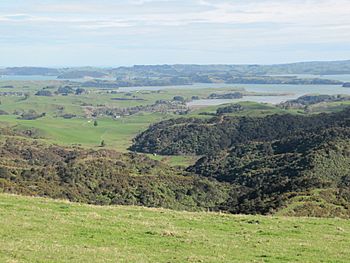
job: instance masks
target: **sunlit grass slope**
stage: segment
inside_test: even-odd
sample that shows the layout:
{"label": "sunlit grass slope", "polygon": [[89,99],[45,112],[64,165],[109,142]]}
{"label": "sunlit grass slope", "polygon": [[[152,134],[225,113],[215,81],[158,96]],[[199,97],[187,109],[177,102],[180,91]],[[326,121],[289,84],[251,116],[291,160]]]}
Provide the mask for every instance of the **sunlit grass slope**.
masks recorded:
{"label": "sunlit grass slope", "polygon": [[282,217],[242,216],[208,213],[194,213],[136,207],[100,207],[70,203],[40,198],[32,198],[0,194],[0,262],[348,262],[350,255],[350,226],[349,221],[338,219],[325,219]]}

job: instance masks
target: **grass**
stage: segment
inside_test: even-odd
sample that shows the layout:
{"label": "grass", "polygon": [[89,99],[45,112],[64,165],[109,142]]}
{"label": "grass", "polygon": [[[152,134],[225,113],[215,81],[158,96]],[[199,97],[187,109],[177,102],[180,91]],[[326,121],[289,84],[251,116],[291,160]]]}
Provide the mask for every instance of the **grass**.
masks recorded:
{"label": "grass", "polygon": [[179,212],[162,209],[154,209],[138,207],[102,207],[57,201],[41,198],[24,197],[4,194],[0,194],[0,216],[1,220],[0,237],[0,262],[347,262],[350,257],[350,225],[347,220],[306,218],[252,216],[231,215],[203,212],[199,213]]}
{"label": "grass", "polygon": [[238,104],[242,106],[244,110],[229,114],[225,114],[225,115],[232,116],[246,116],[255,117],[264,116],[272,114],[284,114],[288,113],[295,114],[299,113],[295,110],[286,110],[275,106],[271,104],[252,102],[247,101],[243,101],[241,102],[224,104],[220,105],[203,107],[198,107],[200,108],[196,109],[189,114],[189,116],[194,117],[202,117],[204,116],[199,114],[205,112],[211,114],[215,114],[217,109],[223,107],[228,106],[232,104]]}
{"label": "grass", "polygon": [[[30,94],[29,98],[23,101],[23,97],[11,96],[0,96],[0,109],[11,115],[0,115],[0,126],[16,126],[23,129],[32,128],[38,129],[48,142],[66,145],[79,144],[85,147],[96,147],[100,144],[101,140],[105,140],[107,147],[116,149],[124,152],[131,144],[132,138],[141,131],[146,129],[149,125],[167,118],[178,117],[172,114],[150,113],[145,113],[114,120],[110,118],[98,118],[99,123],[98,127],[94,127],[85,116],[82,105],[104,105],[112,107],[128,107],[153,104],[157,100],[171,100],[174,96],[179,95],[189,98],[193,95],[207,96],[216,90],[212,88],[194,89],[170,89],[157,92],[147,91],[137,91],[131,92],[131,96],[126,93],[110,94],[106,90],[96,89],[88,89],[90,93],[79,96],[72,95],[66,96],[56,95],[49,97],[34,96],[34,94],[43,87],[51,85],[61,85],[56,81],[0,81],[0,86],[0,92],[25,92]],[[14,111],[27,111],[34,110],[38,113],[46,112],[46,117],[31,121],[23,120],[19,120],[17,115],[13,115]],[[132,98],[132,96],[143,99],[139,101],[116,101],[111,99],[117,97],[128,98]],[[63,108],[63,113],[68,114],[75,114],[78,118],[66,119],[56,116],[62,114],[59,108]],[[1,88],[3,85],[14,85],[13,89]],[[228,87],[220,91],[233,90]],[[53,92],[57,88],[49,89]]]}
{"label": "grass", "polygon": [[[46,117],[35,120],[19,120],[14,116],[10,115],[4,116],[0,116],[0,128],[8,126],[18,129],[24,129],[34,128],[40,131],[39,135],[42,137],[41,141],[51,144],[55,144],[67,146],[76,145],[88,148],[99,148],[102,140],[106,143],[105,148],[113,149],[122,152],[127,152],[128,147],[132,144],[132,139],[139,133],[148,128],[151,123],[157,122],[170,117],[169,115],[153,113],[154,114],[139,114],[115,120],[108,118],[98,119],[98,126],[94,126],[93,121],[83,118],[66,119],[60,118]],[[160,155],[154,156],[150,154],[149,157],[163,162],[173,166],[188,166],[193,164],[199,158],[188,156],[162,156]]]}
{"label": "grass", "polygon": [[156,155],[148,154],[146,155],[155,160],[160,161],[167,164],[171,166],[178,166],[187,167],[194,164],[200,157],[198,156],[172,156]]}
{"label": "grass", "polygon": [[162,115],[152,114],[144,114],[116,120],[106,118],[98,120],[98,126],[94,128],[93,121],[81,118],[69,119],[47,117],[29,121],[25,120],[19,120],[14,116],[1,116],[0,120],[1,122],[0,126],[16,126],[21,129],[31,128],[35,128],[41,131],[44,135],[45,141],[62,145],[71,145],[73,144],[91,148],[99,146],[101,141],[105,139],[106,147],[115,149],[121,151],[125,151],[131,145],[132,139],[135,135],[148,127],[150,123],[158,121],[162,119]]}

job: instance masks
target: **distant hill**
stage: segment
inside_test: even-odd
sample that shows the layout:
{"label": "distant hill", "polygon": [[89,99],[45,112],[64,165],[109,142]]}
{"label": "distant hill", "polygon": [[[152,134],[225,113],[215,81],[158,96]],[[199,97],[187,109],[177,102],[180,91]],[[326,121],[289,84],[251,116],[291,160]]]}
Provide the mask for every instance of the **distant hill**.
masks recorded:
{"label": "distant hill", "polygon": [[148,74],[154,73],[171,75],[178,74],[187,74],[210,73],[222,73],[227,72],[234,75],[259,75],[282,74],[313,74],[318,75],[341,74],[350,74],[350,60],[344,60],[342,61],[331,61],[309,62],[289,63],[285,64],[265,65],[252,64],[250,65],[229,65],[231,64],[223,65],[203,65],[189,64],[181,65],[183,64],[173,65],[138,65],[131,67],[123,67],[115,68],[114,71],[118,73],[134,72]]}
{"label": "distant hill", "polygon": [[81,70],[72,70],[74,71],[70,71],[60,74],[58,77],[58,79],[78,79],[87,77],[94,78],[102,78],[107,76],[107,74],[99,71]]}
{"label": "distant hill", "polygon": [[342,61],[325,61],[305,62],[293,63],[270,65],[266,65],[258,66],[263,74],[306,74],[325,75],[348,74],[350,73],[350,60],[344,60]]}
{"label": "distant hill", "polygon": [[181,78],[191,77],[192,82],[199,82],[203,83],[215,81],[216,78],[225,80],[230,77],[235,77],[272,75],[295,74],[329,75],[340,74],[350,74],[350,60],[343,61],[305,62],[281,64],[269,65],[259,65],[255,64],[247,65],[214,65],[179,64],[173,65],[137,65],[130,67],[104,68],[90,67],[56,68],[32,67],[11,67],[0,69],[0,74],[7,75],[60,75],[64,76],[68,73],[69,78],[81,78],[86,76],[97,77],[101,77],[105,75],[112,75],[118,78],[122,78],[126,77],[130,78],[139,77],[137,78],[170,77],[183,77]]}
{"label": "distant hill", "polygon": [[[130,67],[106,68],[89,67],[63,68],[19,67],[15,67],[0,69],[0,75],[34,75],[55,76],[59,79],[81,79],[88,78],[97,79],[109,77],[107,86],[112,87],[158,86],[189,85],[197,83],[207,83],[246,84],[278,84],[301,85],[346,85],[342,81],[317,77],[318,75],[339,74],[350,74],[350,60],[346,61],[322,62],[309,62],[274,65],[170,65],[137,65]],[[107,87],[104,84],[87,81],[86,85],[94,85],[91,87]],[[310,77],[293,76],[293,74],[302,74],[315,75]]]}
{"label": "distant hill", "polygon": [[36,75],[51,76],[55,76],[59,74],[61,70],[53,68],[37,67],[10,67],[8,68],[7,68],[0,70],[0,74],[5,75]]}

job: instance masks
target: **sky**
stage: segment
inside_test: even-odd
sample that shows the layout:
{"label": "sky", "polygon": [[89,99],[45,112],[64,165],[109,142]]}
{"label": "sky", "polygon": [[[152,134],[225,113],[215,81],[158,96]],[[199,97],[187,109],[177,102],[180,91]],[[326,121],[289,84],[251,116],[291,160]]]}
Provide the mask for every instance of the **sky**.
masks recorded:
{"label": "sky", "polygon": [[335,60],[350,59],[350,0],[192,0],[27,0],[0,0],[0,66],[116,66],[140,64],[271,64],[302,61]]}

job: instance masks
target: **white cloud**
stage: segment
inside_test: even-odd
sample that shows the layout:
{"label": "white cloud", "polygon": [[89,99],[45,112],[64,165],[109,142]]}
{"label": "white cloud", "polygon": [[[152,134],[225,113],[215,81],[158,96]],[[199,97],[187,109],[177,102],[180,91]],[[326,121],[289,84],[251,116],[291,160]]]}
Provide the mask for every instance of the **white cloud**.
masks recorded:
{"label": "white cloud", "polygon": [[[175,1],[132,0],[128,1],[120,1],[117,5],[114,1],[88,2],[83,4],[76,1],[70,3],[64,2],[60,4],[42,5],[33,8],[33,13],[23,14],[2,14],[1,21],[26,22],[79,22],[84,23],[92,21],[100,21],[101,27],[107,28],[109,23],[110,27],[131,25],[140,26],[148,25],[165,26],[178,26],[197,23],[226,24],[271,23],[279,23],[310,26],[328,24],[333,24],[337,25],[350,24],[350,1],[346,0],[330,0],[286,1],[278,1],[274,0],[264,1],[219,1],[204,0],[194,1],[189,1],[185,4],[181,1]],[[188,2],[192,3],[189,9]],[[207,9],[201,9],[204,5]],[[99,28],[97,23],[96,27],[91,28]],[[51,17],[50,12],[54,13]],[[160,2],[162,5],[158,6]]]}
{"label": "white cloud", "polygon": [[47,45],[65,42],[74,44],[85,43],[109,45],[111,49],[125,47],[130,43],[136,43],[142,48],[158,50],[162,47],[170,50],[181,49],[223,52],[248,48],[260,50],[273,46],[296,46],[332,43],[336,45],[350,44],[350,0],[207,0],[121,0],[117,1],[107,0],[52,0],[48,1],[28,0],[20,7],[14,4],[2,8],[3,3],[10,0],[1,0],[0,5],[0,34],[8,37],[2,43],[8,41],[12,43],[43,43]]}

